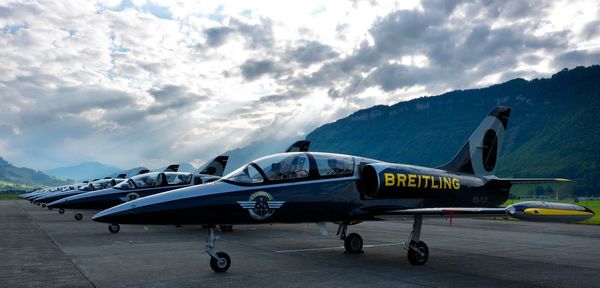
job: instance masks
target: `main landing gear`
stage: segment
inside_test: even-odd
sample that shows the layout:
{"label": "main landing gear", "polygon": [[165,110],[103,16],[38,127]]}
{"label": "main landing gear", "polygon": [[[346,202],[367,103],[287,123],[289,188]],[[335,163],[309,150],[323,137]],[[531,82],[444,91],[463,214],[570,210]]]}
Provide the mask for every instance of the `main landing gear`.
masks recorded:
{"label": "main landing gear", "polygon": [[120,230],[120,225],[118,224],[110,224],[108,227],[109,232],[113,234],[115,234],[119,232]]}
{"label": "main landing gear", "polygon": [[83,217],[84,216],[80,213],[75,213],[74,215],[74,219],[78,221],[81,221]]}
{"label": "main landing gear", "polygon": [[345,253],[350,254],[359,254],[364,253],[363,249],[363,241],[361,236],[357,233],[352,233],[346,236],[347,224],[343,223],[344,224],[340,224],[336,235],[338,235],[340,239],[344,241]]}
{"label": "main landing gear", "polygon": [[422,241],[420,241],[421,228],[422,224],[422,215],[414,215],[413,229],[410,234],[408,243],[406,249],[408,250],[407,255],[409,262],[413,265],[418,265],[416,266],[424,265],[428,259],[429,250],[426,244]]}
{"label": "main landing gear", "polygon": [[61,208],[58,210],[59,214],[64,214],[65,213],[65,209],[63,208]]}
{"label": "main landing gear", "polygon": [[206,239],[206,252],[211,258],[210,262],[210,266],[213,271],[217,273],[222,273],[227,271],[230,267],[231,263],[231,259],[227,253],[223,252],[215,252],[215,243],[219,238],[215,233],[214,227],[210,227],[208,235]]}

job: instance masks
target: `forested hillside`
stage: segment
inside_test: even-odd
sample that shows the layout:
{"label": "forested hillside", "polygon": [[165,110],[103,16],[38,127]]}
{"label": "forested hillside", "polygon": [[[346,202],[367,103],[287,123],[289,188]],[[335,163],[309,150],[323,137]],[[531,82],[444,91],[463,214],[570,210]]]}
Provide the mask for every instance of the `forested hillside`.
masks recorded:
{"label": "forested hillside", "polygon": [[419,98],[389,106],[377,106],[358,111],[347,117],[320,127],[307,135],[312,151],[327,151],[359,155],[387,161],[433,166],[444,164],[457,152],[487,113],[496,105],[513,107],[508,128],[508,132],[498,166],[498,177],[567,177],[575,180],[574,190],[577,195],[599,194],[600,158],[600,65],[589,67],[580,67],[570,70],[564,70],[547,79],[535,79],[530,81],[516,79],[486,88],[454,91],[439,96]]}

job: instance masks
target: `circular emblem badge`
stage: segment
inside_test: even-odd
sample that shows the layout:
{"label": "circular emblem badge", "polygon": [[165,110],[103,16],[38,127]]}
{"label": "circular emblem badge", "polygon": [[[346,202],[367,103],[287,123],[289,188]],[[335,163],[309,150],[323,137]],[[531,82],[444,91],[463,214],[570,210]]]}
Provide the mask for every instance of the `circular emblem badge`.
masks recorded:
{"label": "circular emblem badge", "polygon": [[242,208],[247,209],[251,217],[256,220],[263,220],[267,219],[273,215],[276,209],[279,209],[286,201],[275,201],[273,196],[268,193],[264,191],[258,191],[252,194],[251,194],[248,201],[239,201],[237,202]]}
{"label": "circular emblem badge", "polygon": [[269,207],[269,201],[273,200],[272,196],[266,192],[258,191],[250,196],[249,201],[255,201],[254,209],[249,209],[250,214],[254,219],[259,220],[263,220],[268,218],[274,213],[274,209]]}
{"label": "circular emblem badge", "polygon": [[127,194],[126,197],[126,202],[134,200],[140,197],[139,196],[137,193],[132,192],[132,193]]}

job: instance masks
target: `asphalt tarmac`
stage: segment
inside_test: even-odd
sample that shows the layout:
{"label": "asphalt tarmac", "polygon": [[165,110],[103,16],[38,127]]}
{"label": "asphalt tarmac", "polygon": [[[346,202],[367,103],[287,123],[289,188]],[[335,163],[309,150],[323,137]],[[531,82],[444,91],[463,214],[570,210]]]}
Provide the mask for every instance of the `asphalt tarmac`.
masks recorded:
{"label": "asphalt tarmac", "polygon": [[451,225],[444,219],[425,219],[421,238],[429,245],[430,255],[426,266],[416,267],[409,264],[402,244],[408,237],[412,222],[399,220],[363,223],[348,228],[348,233],[355,232],[362,234],[365,244],[365,254],[349,255],[343,253],[343,243],[335,237],[337,226],[328,225],[330,235],[323,238],[315,224],[235,226],[233,232],[218,233],[222,237],[217,242],[217,251],[226,251],[232,257],[232,266],[226,274],[216,274],[209,268],[209,257],[204,251],[206,230],[199,226],[147,226],[122,225],[119,234],[109,234],[106,225],[91,221],[92,212],[84,214],[84,219],[78,222],[73,219],[73,211],[62,214],[32,205],[25,201],[0,201],[0,287],[311,287],[549,287],[600,287],[600,226],[469,219],[454,218]]}

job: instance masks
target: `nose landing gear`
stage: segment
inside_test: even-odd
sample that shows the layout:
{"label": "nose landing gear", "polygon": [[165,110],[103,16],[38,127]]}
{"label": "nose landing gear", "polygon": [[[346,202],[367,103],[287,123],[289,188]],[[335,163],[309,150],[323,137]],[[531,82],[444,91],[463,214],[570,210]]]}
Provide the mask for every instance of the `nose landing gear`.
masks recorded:
{"label": "nose landing gear", "polygon": [[113,234],[115,234],[119,232],[120,230],[120,225],[118,224],[110,224],[108,227],[109,232]]}
{"label": "nose landing gear", "polygon": [[206,252],[211,258],[210,262],[210,266],[213,271],[217,273],[222,273],[227,271],[230,267],[231,263],[231,259],[227,253],[223,252],[215,252],[215,242],[220,238],[215,234],[214,227],[210,227],[208,235],[206,239]]}

